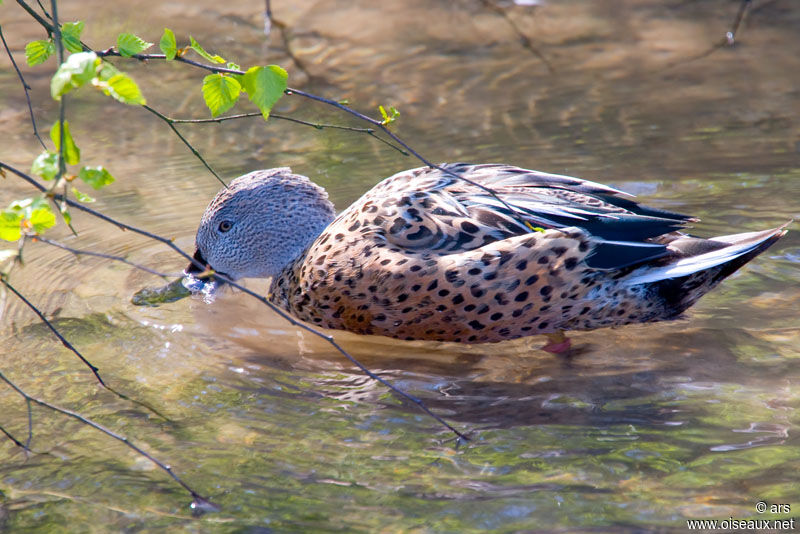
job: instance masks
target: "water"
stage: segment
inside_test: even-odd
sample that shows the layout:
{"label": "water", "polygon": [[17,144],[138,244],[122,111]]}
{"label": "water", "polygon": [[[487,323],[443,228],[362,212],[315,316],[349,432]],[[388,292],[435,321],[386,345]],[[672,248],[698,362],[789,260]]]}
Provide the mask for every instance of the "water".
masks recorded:
{"label": "water", "polygon": [[[11,294],[2,300],[2,372],[30,393],[96,420],[135,441],[222,508],[220,512],[192,518],[189,495],[163,473],[122,445],[71,419],[35,407],[31,456],[7,441],[0,442],[0,525],[11,531],[365,532],[686,531],[686,518],[789,518],[797,514],[757,514],[756,501],[800,505],[798,284],[799,241],[796,230],[700,302],[680,321],[575,334],[576,355],[568,360],[543,353],[540,338],[483,346],[390,341],[337,333],[337,340],[373,370],[416,396],[474,439],[456,449],[447,431],[358,372],[326,343],[283,322],[247,295],[227,292],[211,306],[188,299],[158,308],[137,308],[128,303],[133,293],[162,279],[107,260],[75,257],[40,243],[26,246],[26,266],[13,272],[12,281],[120,391],[151,406],[167,419],[99,388],[89,371]],[[302,68],[287,55],[277,32],[265,42],[259,2],[163,4],[135,8],[98,2],[63,3],[63,20],[86,20],[85,41],[103,49],[123,30],[157,41],[165,25],[244,65],[278,63],[290,70],[290,84],[375,114],[379,104],[401,110],[395,131],[432,161],[498,161],[597,180],[630,191],[649,204],[702,217],[694,232],[704,236],[774,227],[800,214],[800,60],[797,56],[800,13],[789,0],[755,2],[734,49],[709,50],[727,31],[739,2],[553,1],[536,8],[503,4],[507,17],[483,3],[421,0],[399,4],[327,1],[273,4],[276,16],[289,26],[291,47]],[[118,105],[84,88],[68,100],[68,117],[86,163],[106,165],[118,179],[92,206],[114,217],[173,239],[190,252],[198,219],[219,185],[164,124],[143,111]],[[420,163],[360,134],[255,120],[180,128],[227,180],[256,168],[287,165],[325,186],[340,209],[384,177]],[[180,272],[186,262],[163,246],[76,213],[77,239],[60,227],[48,235],[75,247],[116,254],[165,272]],[[140,82],[151,106],[177,117],[206,117],[199,89],[202,73],[153,61],[146,65],[117,62]],[[0,71],[0,116],[3,120],[2,160],[26,169],[37,153],[18,82],[7,61]],[[4,33],[19,61],[25,42],[44,37],[14,3],[0,5]],[[58,113],[47,95],[52,62],[26,72],[41,127],[46,131]],[[275,110],[312,121],[364,126],[319,104],[291,96]],[[25,440],[28,420],[24,400],[4,388],[2,427]],[[2,205],[31,192],[11,176],[3,181]],[[529,37],[531,47],[522,46],[518,31]]]}

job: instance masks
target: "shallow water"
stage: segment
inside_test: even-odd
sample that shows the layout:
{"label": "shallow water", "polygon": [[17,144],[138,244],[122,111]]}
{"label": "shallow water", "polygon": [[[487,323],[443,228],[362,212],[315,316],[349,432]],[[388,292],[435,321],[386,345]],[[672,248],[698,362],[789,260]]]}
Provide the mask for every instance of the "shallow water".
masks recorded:
{"label": "shallow water", "polygon": [[[156,308],[132,307],[131,294],[163,280],[118,263],[72,255],[37,242],[26,247],[26,266],[12,274],[13,284],[39,307],[115,388],[159,411],[166,419],[100,389],[91,375],[12,294],[2,297],[2,372],[32,394],[90,417],[134,440],[221,507],[220,512],[192,518],[188,494],[149,463],[95,430],[35,407],[33,454],[27,455],[9,441],[0,442],[0,525],[11,531],[233,531],[256,532],[686,531],[686,519],[791,518],[800,510],[800,426],[799,239],[796,230],[709,295],[680,321],[575,334],[576,355],[560,359],[538,350],[544,341],[536,338],[485,346],[401,342],[337,333],[335,339],[374,371],[415,395],[474,439],[457,449],[444,429],[358,372],[326,343],[289,325],[244,294],[227,292],[211,306],[189,299]],[[756,1],[734,48],[712,50],[734,18],[738,1],[550,1],[539,7],[419,0],[401,3],[323,2],[274,2],[275,15],[287,25],[296,62],[287,56],[277,31],[265,42],[260,2],[153,4],[151,9],[96,2],[65,3],[61,8],[63,20],[86,19],[85,41],[100,49],[110,45],[119,31],[133,31],[156,42],[165,26],[245,65],[277,62],[290,70],[290,85],[335,99],[374,115],[379,104],[395,106],[403,113],[394,130],[432,161],[498,161],[597,180],[636,194],[649,204],[701,217],[693,232],[704,236],[774,227],[800,214],[800,12],[790,0]],[[107,165],[119,180],[98,195],[97,210],[167,237],[190,252],[197,221],[219,185],[164,124],[138,109],[124,108],[84,89],[68,100],[68,117],[86,163]],[[289,165],[326,187],[341,209],[385,176],[420,163],[360,134],[254,120],[180,128],[227,180],[256,168]],[[118,255],[163,271],[179,272],[186,262],[163,246],[75,213],[76,239],[61,227],[48,234],[72,246]],[[199,89],[202,74],[177,65],[120,63],[143,86],[150,105],[178,117],[206,117]],[[4,57],[0,74],[1,159],[26,170],[37,153],[18,81]],[[15,4],[0,5],[4,33],[19,61],[26,41],[43,37]],[[47,92],[52,62],[25,70],[43,130],[57,115]],[[319,122],[364,126],[321,105],[290,96],[275,111]],[[25,439],[28,414],[21,398],[3,388],[1,427]],[[2,182],[2,205],[31,192],[11,176]],[[757,514],[755,502],[791,504],[790,514]]]}

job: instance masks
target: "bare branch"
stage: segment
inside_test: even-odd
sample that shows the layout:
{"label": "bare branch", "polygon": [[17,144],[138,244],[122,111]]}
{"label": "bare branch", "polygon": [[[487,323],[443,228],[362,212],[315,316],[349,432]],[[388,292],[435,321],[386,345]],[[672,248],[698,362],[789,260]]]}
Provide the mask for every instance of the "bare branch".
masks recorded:
{"label": "bare branch", "polygon": [[21,448],[27,452],[31,452],[27,444],[23,443],[16,438],[4,428],[0,425],[0,431],[10,440],[17,446]]}
{"label": "bare branch", "polygon": [[73,418],[121,442],[134,451],[151,462],[164,471],[181,486],[193,496],[192,508],[201,511],[217,511],[219,507],[206,498],[202,496],[174,473],[170,466],[162,462],[135,444],[129,439],[78,413],[49,403],[28,394],[7,378],[1,371],[0,378],[26,400],[56,412]]}
{"label": "bare branch", "polygon": [[38,131],[29,93],[31,88],[25,80],[7,44],[2,32],[2,25],[0,25],[0,38],[23,87],[25,94],[30,117],[32,124],[34,135],[45,150],[48,150]]}
{"label": "bare branch", "polygon": [[190,150],[203,164],[214,176],[221,184],[227,188],[227,184],[207,162],[202,156],[177,129],[173,124],[173,121],[161,113],[146,104],[142,106],[142,107],[166,122],[171,129]]}
{"label": "bare branch", "polygon": [[181,273],[164,273],[130,261],[123,257],[109,254],[101,253],[80,249],[76,249],[59,242],[40,236],[25,236],[35,242],[41,242],[67,251],[77,256],[84,255],[121,262],[138,269],[157,276],[167,279],[181,276]]}
{"label": "bare branch", "polygon": [[103,387],[107,387],[99,373],[99,369],[84,357],[53,325],[44,315],[39,309],[28,300],[8,282],[6,275],[0,274],[0,282],[7,288],[36,314],[40,319],[52,332],[66,348],[70,350],[77,355],[80,360],[89,368]]}

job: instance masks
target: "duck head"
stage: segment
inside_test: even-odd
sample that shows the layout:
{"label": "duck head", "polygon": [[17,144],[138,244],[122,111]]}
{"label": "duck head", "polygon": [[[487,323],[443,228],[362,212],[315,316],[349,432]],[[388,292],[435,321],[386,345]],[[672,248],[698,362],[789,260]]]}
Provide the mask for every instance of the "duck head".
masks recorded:
{"label": "duck head", "polygon": [[[250,277],[263,278],[275,276],[301,255],[335,217],[334,208],[324,189],[311,182],[307,177],[293,174],[288,167],[252,172],[233,180],[227,188],[221,190],[211,202],[203,215],[196,236],[196,251],[194,255],[196,262],[234,280]],[[193,263],[187,267],[184,285],[191,290],[199,290],[198,283],[203,283],[194,276],[206,270]]]}

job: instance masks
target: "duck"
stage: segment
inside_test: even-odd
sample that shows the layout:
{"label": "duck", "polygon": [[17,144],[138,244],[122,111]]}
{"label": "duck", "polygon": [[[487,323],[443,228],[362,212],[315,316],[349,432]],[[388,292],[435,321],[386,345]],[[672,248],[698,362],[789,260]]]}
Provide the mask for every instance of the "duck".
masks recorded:
{"label": "duck", "polygon": [[787,224],[773,229],[707,238],[690,236],[684,229],[698,218],[641,204],[622,190],[587,180],[500,164],[452,163],[406,170],[384,179],[337,216],[326,190],[286,167],[255,171],[237,178],[219,192],[206,208],[196,234],[194,260],[185,271],[184,285],[194,290],[210,281],[271,278],[267,298],[280,309],[314,327],[395,338],[473,344],[497,342],[533,335],[547,335],[547,352],[566,353],[572,348],[566,332],[676,319],[706,293],[785,235]]}

